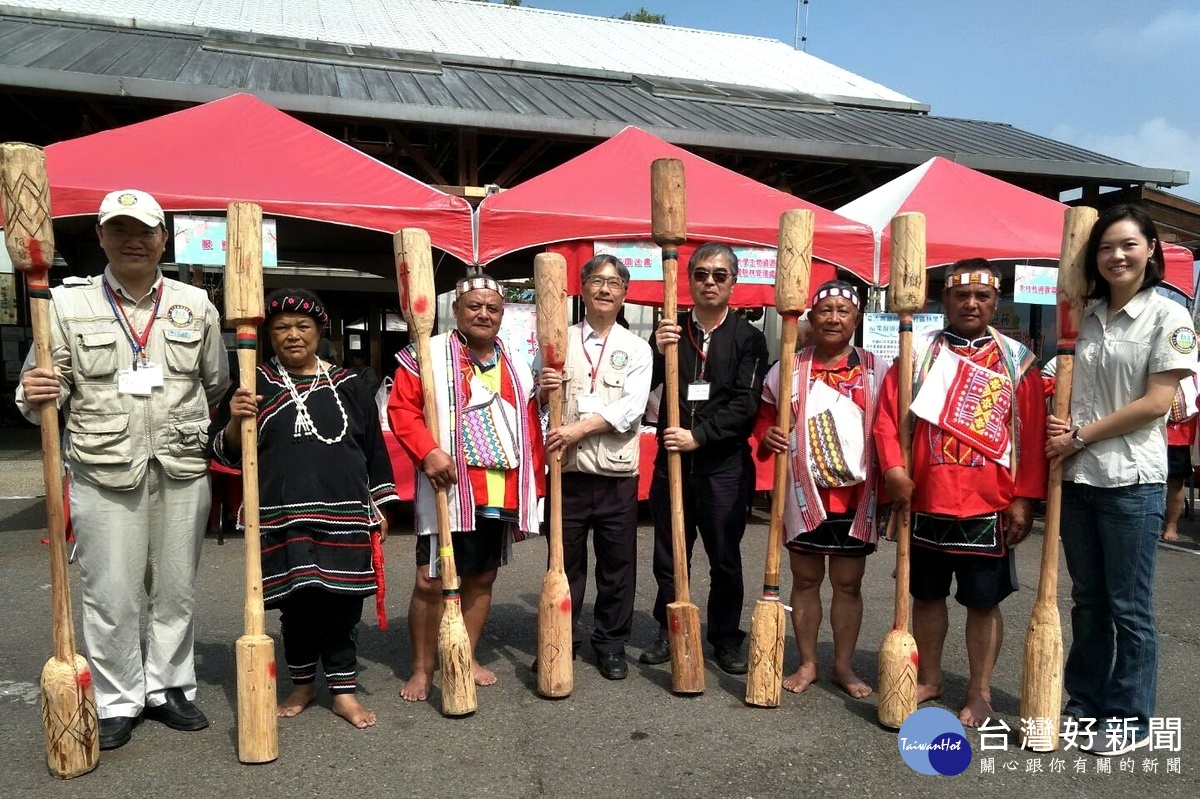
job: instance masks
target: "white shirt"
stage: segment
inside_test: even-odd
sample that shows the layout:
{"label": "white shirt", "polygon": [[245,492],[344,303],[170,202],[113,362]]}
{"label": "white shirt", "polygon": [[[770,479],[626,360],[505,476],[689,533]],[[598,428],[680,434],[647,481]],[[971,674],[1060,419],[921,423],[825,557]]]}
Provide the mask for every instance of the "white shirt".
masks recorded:
{"label": "white shirt", "polygon": [[[1190,316],[1182,306],[1150,289],[1140,292],[1108,321],[1108,301],[1098,301],[1084,311],[1076,350],[1070,407],[1073,424],[1081,427],[1111,414],[1145,395],[1149,375],[1174,370],[1192,370],[1196,364],[1196,336]],[[1165,415],[1121,436],[1094,441],[1066,462],[1065,480],[1105,488],[1142,484],[1166,483],[1166,454]]]}

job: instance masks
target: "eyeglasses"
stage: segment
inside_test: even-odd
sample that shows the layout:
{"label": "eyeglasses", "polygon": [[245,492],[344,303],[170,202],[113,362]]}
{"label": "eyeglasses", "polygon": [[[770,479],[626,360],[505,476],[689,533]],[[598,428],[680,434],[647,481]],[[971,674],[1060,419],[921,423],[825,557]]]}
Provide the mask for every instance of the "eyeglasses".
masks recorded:
{"label": "eyeglasses", "polygon": [[618,277],[590,276],[583,283],[594,289],[598,289],[605,286],[614,291],[625,289],[625,283],[623,279]]}
{"label": "eyeglasses", "polygon": [[731,277],[731,272],[724,270],[718,270],[710,271],[706,269],[700,268],[691,271],[690,275],[692,280],[704,284],[711,278],[718,285],[724,285]]}

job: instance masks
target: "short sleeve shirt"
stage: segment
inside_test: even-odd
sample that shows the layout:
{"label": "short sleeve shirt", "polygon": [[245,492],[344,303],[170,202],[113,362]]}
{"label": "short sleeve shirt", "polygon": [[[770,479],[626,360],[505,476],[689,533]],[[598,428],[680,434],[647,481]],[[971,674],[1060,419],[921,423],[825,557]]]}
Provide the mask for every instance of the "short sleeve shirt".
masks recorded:
{"label": "short sleeve shirt", "polygon": [[[1140,292],[1108,321],[1108,301],[1101,300],[1084,311],[1076,349],[1071,401],[1072,422],[1082,427],[1109,415],[1145,395],[1149,375],[1174,370],[1192,370],[1197,362],[1196,334],[1190,316],[1182,306],[1150,289]],[[1130,433],[1093,442],[1067,461],[1065,480],[1103,488],[1166,482],[1165,415]]]}

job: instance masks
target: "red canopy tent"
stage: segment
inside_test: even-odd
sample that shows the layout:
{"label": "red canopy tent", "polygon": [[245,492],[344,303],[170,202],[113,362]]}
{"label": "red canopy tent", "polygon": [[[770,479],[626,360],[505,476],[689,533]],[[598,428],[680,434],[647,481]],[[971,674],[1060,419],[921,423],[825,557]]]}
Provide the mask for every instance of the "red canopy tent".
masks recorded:
{"label": "red canopy tent", "polygon": [[[870,229],[803,200],[771,188],[630,126],[615,136],[566,163],[504,192],[486,197],[478,208],[477,263],[486,264],[506,254],[535,246],[563,253],[571,264],[569,290],[578,294],[578,267],[591,256],[594,240],[648,240],[650,236],[650,163],[657,158],[672,157],[685,162],[688,242],[679,248],[682,264],[699,243],[716,240],[731,244],[773,248],[777,245],[779,217],[785,210],[808,208],[817,214],[813,253],[826,264],[814,264],[813,281],[832,278],[837,266],[870,283],[873,245]],[[731,304],[742,307],[774,305],[774,285],[740,283],[736,286]],[[626,299],[651,305],[662,302],[662,289],[657,281],[632,283]],[[680,304],[691,305],[685,280],[680,282]]]}
{"label": "red canopy tent", "polygon": [[57,217],[95,215],[103,196],[112,190],[131,187],[151,192],[166,211],[225,211],[230,200],[256,201],[267,214],[315,220],[392,233],[404,227],[426,228],[434,245],[465,262],[472,261],[471,208],[464,199],[440,192],[247,94],[238,94],[132,125],[50,145],[46,151],[53,214]]}
{"label": "red canopy tent", "polygon": [[[1066,205],[940,157],[936,157],[838,209],[838,213],[866,224],[876,231],[878,255],[875,284],[886,285],[890,279],[890,249],[889,222],[896,213],[919,210],[927,217],[927,263],[930,267],[945,265],[964,258],[979,257],[991,260],[1059,259]],[[1166,258],[1166,281],[1171,287],[1191,298],[1193,294],[1191,252],[1175,245],[1163,245]]]}

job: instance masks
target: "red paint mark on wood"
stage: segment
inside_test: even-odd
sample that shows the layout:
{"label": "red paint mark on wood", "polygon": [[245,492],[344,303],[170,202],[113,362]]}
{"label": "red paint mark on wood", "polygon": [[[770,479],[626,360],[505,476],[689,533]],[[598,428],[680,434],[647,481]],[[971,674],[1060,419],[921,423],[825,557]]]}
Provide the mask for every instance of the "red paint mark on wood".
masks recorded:
{"label": "red paint mark on wood", "polygon": [[429,307],[428,300],[425,296],[418,296],[413,302],[413,309],[415,313],[425,313]]}
{"label": "red paint mark on wood", "polygon": [[565,614],[570,614],[572,608],[571,599],[569,595],[564,597],[559,606],[560,611]]}
{"label": "red paint mark on wood", "polygon": [[681,623],[677,617],[675,617],[670,619],[669,624],[670,628],[670,632],[675,633],[681,632]]}
{"label": "red paint mark on wood", "polygon": [[90,671],[91,670],[85,667],[76,674],[76,681],[79,688],[86,690],[92,687],[93,679]]}
{"label": "red paint mark on wood", "polygon": [[561,354],[554,345],[548,343],[544,349],[543,358],[544,365],[555,370],[561,370],[564,365],[564,360]]}
{"label": "red paint mark on wood", "polygon": [[276,663],[273,659],[268,665],[268,670],[269,676],[273,679],[275,679],[277,674],[277,668]]}
{"label": "red paint mark on wood", "polygon": [[914,667],[919,666],[919,654],[918,650],[914,649],[911,653],[911,660]]}

